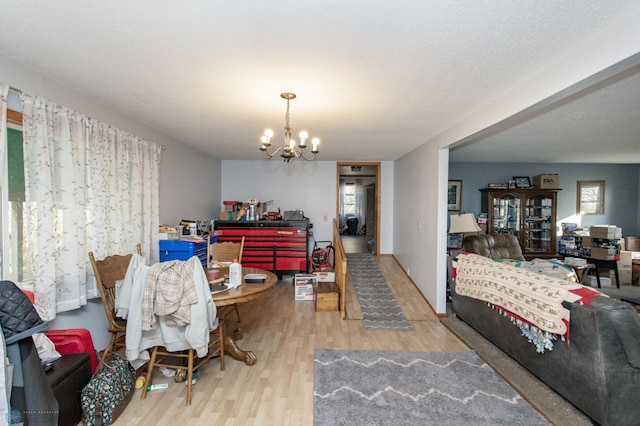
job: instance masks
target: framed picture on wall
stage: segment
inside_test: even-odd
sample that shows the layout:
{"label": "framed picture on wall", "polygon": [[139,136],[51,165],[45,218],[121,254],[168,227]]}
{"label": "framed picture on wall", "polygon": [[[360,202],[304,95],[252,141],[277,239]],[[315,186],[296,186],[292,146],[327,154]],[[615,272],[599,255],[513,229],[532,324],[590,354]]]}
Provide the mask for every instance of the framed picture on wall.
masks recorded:
{"label": "framed picture on wall", "polygon": [[448,191],[447,195],[448,201],[448,211],[461,211],[461,202],[462,180],[448,180]]}

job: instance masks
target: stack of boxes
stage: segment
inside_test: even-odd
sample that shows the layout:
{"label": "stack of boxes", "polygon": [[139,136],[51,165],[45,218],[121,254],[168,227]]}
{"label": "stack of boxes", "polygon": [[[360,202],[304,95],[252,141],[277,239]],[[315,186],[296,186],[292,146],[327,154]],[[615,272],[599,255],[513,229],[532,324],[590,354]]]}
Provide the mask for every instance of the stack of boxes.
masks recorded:
{"label": "stack of boxes", "polygon": [[563,223],[562,224],[563,233],[559,245],[559,252],[568,255],[589,257],[600,260],[618,260],[620,256],[622,235],[622,229],[616,226],[604,225],[599,225],[591,226],[588,232],[580,228],[574,223]]}
{"label": "stack of boxes", "polygon": [[620,254],[620,259],[618,262],[619,275],[621,284],[628,285],[640,286],[640,237],[628,236],[622,240],[623,245]]}
{"label": "stack of boxes", "polygon": [[590,253],[588,256],[594,259],[603,260],[620,260],[620,241],[622,238],[622,229],[615,226],[603,225],[597,225],[595,226],[591,226],[589,237],[582,237],[582,244],[583,248],[590,247]]}
{"label": "stack of boxes", "polygon": [[576,243],[576,238],[575,233],[578,228],[576,223],[572,223],[562,222],[561,225],[562,231],[562,235],[559,242],[559,253],[570,255],[579,255],[578,246]]}
{"label": "stack of boxes", "polygon": [[[589,236],[582,237],[582,249],[583,255],[593,259],[604,260],[620,260],[620,246],[619,242],[622,237],[622,229],[615,226],[603,225],[590,226]],[[615,284],[615,274],[611,273],[612,278],[604,276],[601,272],[600,283],[602,287],[607,287]],[[597,286],[597,281],[595,276],[588,276],[584,283]]]}
{"label": "stack of boxes", "polygon": [[[565,255],[581,256],[599,260],[616,260],[620,285],[633,285],[640,286],[640,237],[622,237],[622,228],[610,225],[601,225],[591,226],[588,231],[577,227],[576,223],[562,223],[563,235],[559,243],[559,252]],[[601,273],[601,286],[617,285],[614,274],[610,271],[610,277],[606,277],[606,272]],[[596,285],[596,276],[587,276],[583,283]]]}
{"label": "stack of boxes", "polygon": [[559,253],[567,255],[578,256],[584,256],[586,257],[590,255],[590,246],[589,246],[583,250],[583,239],[586,235],[588,245],[591,241],[588,239],[589,231],[588,229],[578,228],[578,224],[573,223],[561,222],[562,230],[562,235],[559,244]]}
{"label": "stack of boxes", "polygon": [[294,278],[295,296],[295,301],[306,300],[315,300],[315,309],[317,312],[328,311],[339,311],[339,291],[335,283],[335,272],[322,271],[324,272],[315,272],[311,274],[296,274]]}

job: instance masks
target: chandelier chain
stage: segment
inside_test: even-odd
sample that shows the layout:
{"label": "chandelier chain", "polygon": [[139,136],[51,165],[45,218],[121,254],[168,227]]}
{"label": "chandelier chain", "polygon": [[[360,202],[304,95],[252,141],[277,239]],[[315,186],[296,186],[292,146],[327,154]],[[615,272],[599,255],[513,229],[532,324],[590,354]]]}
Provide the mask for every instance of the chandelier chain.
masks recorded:
{"label": "chandelier chain", "polygon": [[291,100],[287,99],[287,106],[285,118],[285,128],[288,130],[290,130],[290,101]]}

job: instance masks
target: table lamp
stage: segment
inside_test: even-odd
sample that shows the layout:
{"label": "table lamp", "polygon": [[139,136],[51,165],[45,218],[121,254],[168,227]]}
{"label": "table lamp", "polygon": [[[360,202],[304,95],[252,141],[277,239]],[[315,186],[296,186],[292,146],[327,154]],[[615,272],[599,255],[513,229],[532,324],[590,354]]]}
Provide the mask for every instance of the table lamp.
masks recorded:
{"label": "table lamp", "polygon": [[462,239],[464,238],[464,234],[475,234],[483,231],[478,225],[476,221],[475,217],[473,213],[467,213],[465,214],[456,214],[450,216],[450,227],[448,233],[451,234],[461,234]]}

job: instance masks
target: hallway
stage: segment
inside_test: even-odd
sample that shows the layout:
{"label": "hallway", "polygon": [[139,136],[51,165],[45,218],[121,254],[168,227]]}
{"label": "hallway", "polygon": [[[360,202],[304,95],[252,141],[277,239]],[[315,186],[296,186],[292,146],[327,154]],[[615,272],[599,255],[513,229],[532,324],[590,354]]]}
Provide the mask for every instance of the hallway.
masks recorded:
{"label": "hallway", "polygon": [[367,245],[368,241],[372,239],[372,236],[360,235],[342,235],[341,237],[342,243],[346,253],[366,253],[370,252],[370,251]]}

